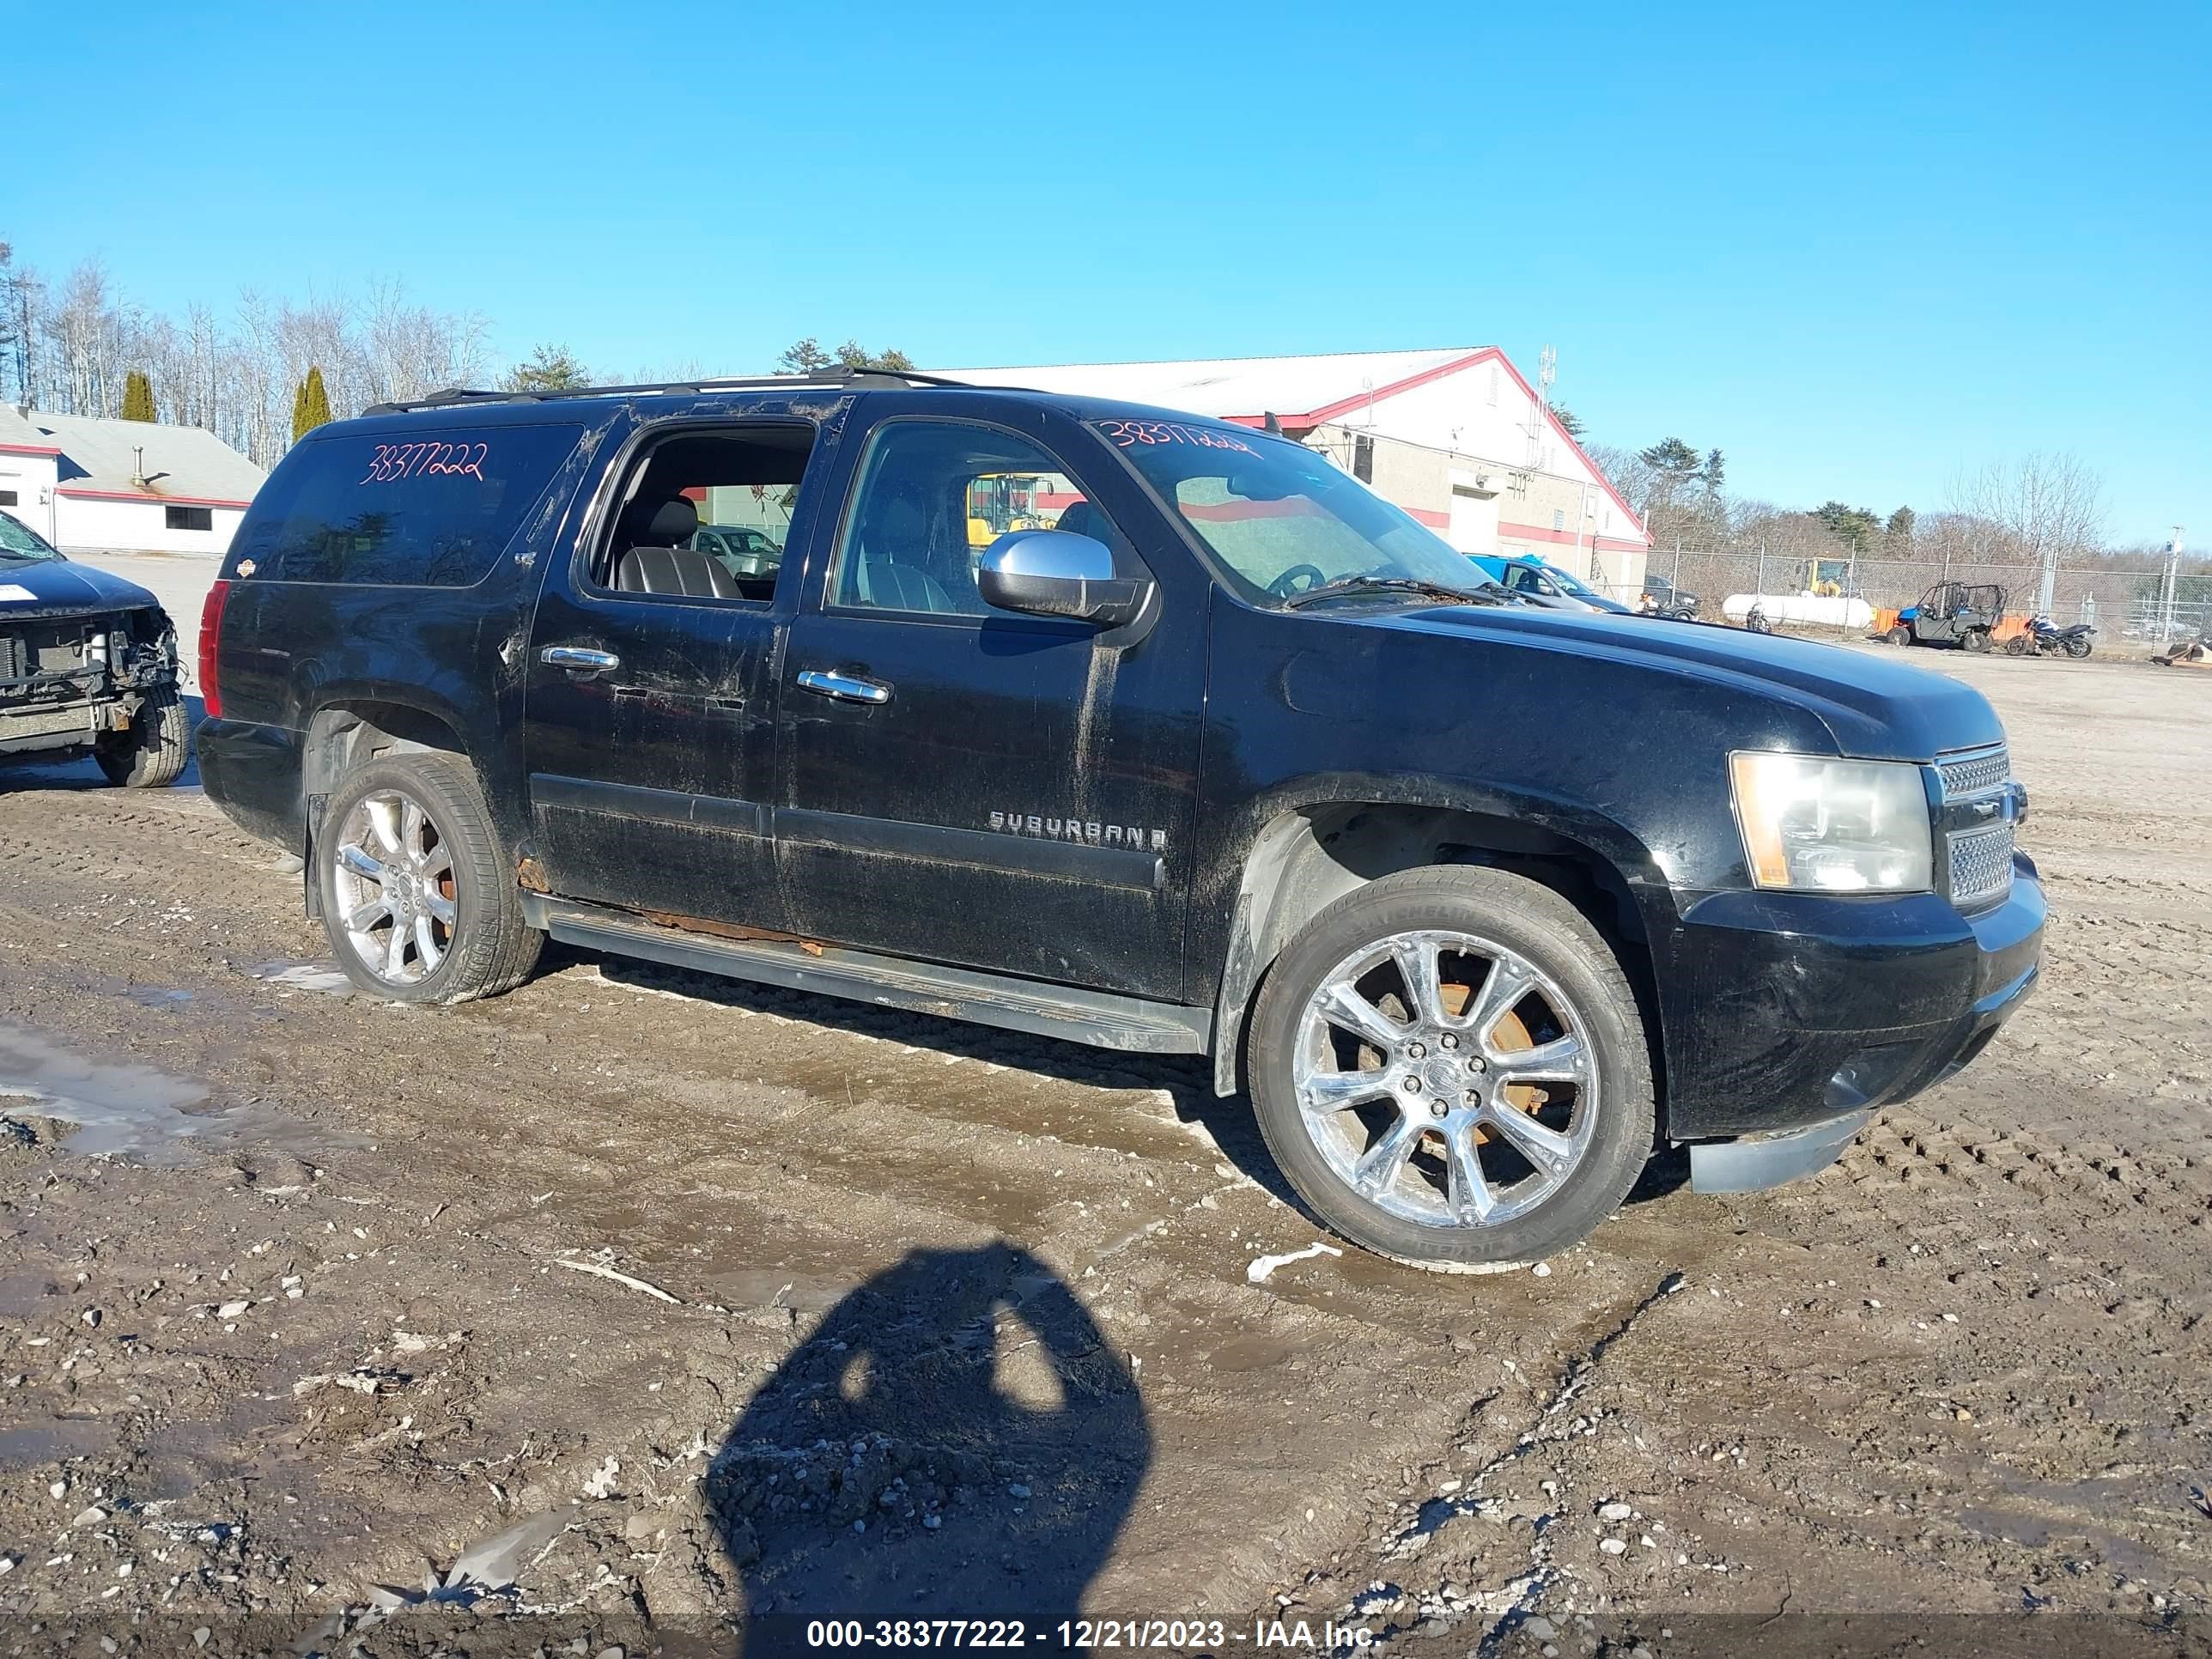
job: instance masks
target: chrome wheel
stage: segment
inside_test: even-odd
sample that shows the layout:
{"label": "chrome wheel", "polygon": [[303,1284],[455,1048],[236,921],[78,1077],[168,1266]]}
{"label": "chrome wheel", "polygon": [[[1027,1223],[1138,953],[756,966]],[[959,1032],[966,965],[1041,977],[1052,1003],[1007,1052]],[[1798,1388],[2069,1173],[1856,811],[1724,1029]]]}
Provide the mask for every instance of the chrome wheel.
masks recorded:
{"label": "chrome wheel", "polygon": [[453,854],[438,827],[418,802],[398,789],[383,789],[365,796],[354,806],[329,842],[339,931],[365,969],[383,983],[411,986],[437,971],[452,946],[457,916]]}
{"label": "chrome wheel", "polygon": [[1360,1198],[1395,1217],[1438,1228],[1480,1229],[1528,1215],[1565,1185],[1589,1149],[1600,1107],[1599,1071],[1583,1018],[1556,981],[1516,951],[1470,933],[1425,930],[1384,938],[1346,957],[1322,980],[1300,1018],[1291,1076],[1303,1127],[1332,1172]]}

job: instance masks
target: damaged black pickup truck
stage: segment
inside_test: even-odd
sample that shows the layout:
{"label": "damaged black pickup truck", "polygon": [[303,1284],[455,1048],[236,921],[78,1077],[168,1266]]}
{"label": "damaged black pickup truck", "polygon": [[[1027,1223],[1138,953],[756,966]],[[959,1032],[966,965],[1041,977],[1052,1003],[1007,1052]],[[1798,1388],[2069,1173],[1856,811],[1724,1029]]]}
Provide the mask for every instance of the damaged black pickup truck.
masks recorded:
{"label": "damaged black pickup truck", "polygon": [[90,754],[113,783],[131,787],[161,787],[174,783],[189,759],[189,747],[173,627],[151,592],[92,567],[72,562],[13,515],[0,511],[0,763],[67,761]]}
{"label": "damaged black pickup truck", "polygon": [[1426,1267],[1471,1271],[1538,1258],[1584,1237],[1618,1206],[1656,1146],[1686,1143],[1701,1189],[1765,1187],[1829,1163],[1878,1107],[1923,1090],[1978,1055],[2036,979],[2045,902],[2014,834],[2024,805],[1996,714],[1974,690],[1880,656],[1717,628],[1522,607],[1432,533],[1313,451],[1246,427],[1073,397],[863,374],[538,395],[455,393],[317,429],[270,476],[238,533],[201,625],[205,788],[237,822],[306,858],[308,902],[356,983],[400,1000],[448,1003],[509,989],[530,974],[543,939],[1129,1050],[1209,1054],[1219,1091],[1248,1091],[1269,1149],[1312,1212],[1362,1246]]}

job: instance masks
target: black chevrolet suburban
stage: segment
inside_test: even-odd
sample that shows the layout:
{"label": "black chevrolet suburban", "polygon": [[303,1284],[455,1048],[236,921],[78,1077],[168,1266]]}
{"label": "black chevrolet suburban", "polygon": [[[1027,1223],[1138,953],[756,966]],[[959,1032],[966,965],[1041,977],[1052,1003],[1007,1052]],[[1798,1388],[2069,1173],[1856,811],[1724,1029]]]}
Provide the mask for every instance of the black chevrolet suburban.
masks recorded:
{"label": "black chevrolet suburban", "polygon": [[[239,823],[307,859],[307,902],[355,982],[388,999],[444,1004],[507,990],[528,975],[546,935],[583,947],[1124,1049],[1209,1054],[1220,1092],[1248,1089],[1272,1154],[1314,1212],[1358,1244],[1418,1265],[1470,1271],[1533,1260],[1584,1237],[1618,1206],[1657,1144],[1687,1144],[1697,1188],[1743,1191],[1822,1167],[1871,1115],[1971,1061],[2036,980],[2045,910],[1999,720],[1977,691],[1893,660],[1789,639],[1522,607],[1434,535],[1308,448],[1247,427],[1080,398],[856,374],[535,395],[453,392],[316,429],[274,471],[240,530],[201,623],[205,788]],[[776,551],[743,566],[721,556],[733,527]]]}

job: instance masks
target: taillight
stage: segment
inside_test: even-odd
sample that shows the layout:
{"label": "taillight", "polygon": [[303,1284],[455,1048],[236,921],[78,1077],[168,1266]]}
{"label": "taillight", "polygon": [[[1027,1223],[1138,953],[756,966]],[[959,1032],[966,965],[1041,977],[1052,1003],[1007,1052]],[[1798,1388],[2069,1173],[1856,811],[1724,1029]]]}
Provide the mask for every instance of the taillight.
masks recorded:
{"label": "taillight", "polygon": [[198,643],[198,680],[205,714],[208,718],[220,718],[222,711],[217,672],[217,647],[230,584],[227,579],[218,579],[212,583],[204,602]]}

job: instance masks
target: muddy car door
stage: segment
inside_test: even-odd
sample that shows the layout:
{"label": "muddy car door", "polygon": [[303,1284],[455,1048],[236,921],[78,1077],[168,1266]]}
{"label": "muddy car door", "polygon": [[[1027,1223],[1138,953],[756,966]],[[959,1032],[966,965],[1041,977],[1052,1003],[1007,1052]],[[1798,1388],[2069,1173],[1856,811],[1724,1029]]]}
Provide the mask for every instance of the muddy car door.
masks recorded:
{"label": "muddy car door", "polygon": [[[1003,410],[1004,422],[903,416],[896,398],[853,459],[836,538],[794,620],[778,691],[786,783],[776,812],[777,854],[797,931],[830,941],[1161,999],[1181,995],[1182,928],[1204,688],[1205,603],[1183,556],[1166,585],[1155,568],[1173,553],[1114,458],[1073,423],[1048,432],[1034,407]],[[1115,627],[994,609],[982,600],[975,572],[985,550],[1002,532],[1048,527],[1076,532],[1109,545],[1117,574],[1151,584],[1159,598],[1142,622]]]}
{"label": "muddy car door", "polygon": [[[785,418],[745,422],[674,422],[651,430],[628,459],[574,557],[550,571],[532,634],[526,742],[533,833],[544,883],[555,892],[655,915],[768,927],[777,926],[766,793],[774,760],[774,663],[790,604],[780,555],[809,512],[804,483],[816,434],[811,422]],[[757,528],[763,551],[742,564],[729,556],[726,535],[700,535],[701,525]]]}

